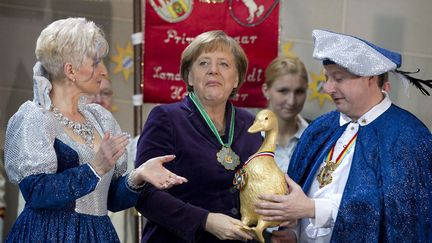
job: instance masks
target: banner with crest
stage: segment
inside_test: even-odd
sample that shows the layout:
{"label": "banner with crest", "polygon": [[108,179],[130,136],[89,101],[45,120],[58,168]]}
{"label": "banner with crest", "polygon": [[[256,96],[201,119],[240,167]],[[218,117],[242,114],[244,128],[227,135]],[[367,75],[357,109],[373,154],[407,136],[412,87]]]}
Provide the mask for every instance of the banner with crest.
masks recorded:
{"label": "banner with crest", "polygon": [[266,101],[261,92],[261,86],[264,81],[265,68],[278,53],[279,4],[277,0],[177,0],[147,0],[145,8],[145,33],[143,57],[144,63],[144,84],[143,88],[144,102],[149,103],[168,103],[180,101],[186,94],[186,87],[179,74],[180,57],[183,50],[196,36],[203,32],[211,30],[222,30],[237,40],[245,51],[249,60],[249,65],[246,80],[233,101],[235,105],[245,107],[266,107]]}

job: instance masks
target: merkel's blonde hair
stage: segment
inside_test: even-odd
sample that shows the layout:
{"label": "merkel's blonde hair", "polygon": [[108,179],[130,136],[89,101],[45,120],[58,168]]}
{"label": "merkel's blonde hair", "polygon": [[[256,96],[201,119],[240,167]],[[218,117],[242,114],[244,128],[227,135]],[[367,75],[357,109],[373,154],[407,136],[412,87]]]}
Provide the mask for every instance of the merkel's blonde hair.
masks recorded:
{"label": "merkel's blonde hair", "polygon": [[265,82],[268,88],[271,87],[275,79],[285,75],[300,75],[300,78],[307,83],[308,79],[307,71],[303,62],[297,57],[278,57],[271,62],[266,69],[265,74]]}
{"label": "merkel's blonde hair", "polygon": [[231,37],[227,35],[221,30],[216,30],[212,31],[205,32],[197,36],[186,48],[183,52],[181,58],[180,67],[180,71],[183,81],[186,83],[187,89],[189,92],[193,91],[193,87],[189,85],[188,81],[190,70],[194,61],[198,58],[198,56],[204,52],[212,52],[218,50],[225,50],[226,47],[231,51],[235,59],[236,66],[238,74],[238,87],[234,89],[231,94],[231,97],[235,95],[242,84],[244,83],[247,70],[248,62],[247,57],[244,51],[238,43]]}
{"label": "merkel's blonde hair", "polygon": [[41,62],[43,66],[48,72],[51,80],[61,79],[65,77],[63,69],[65,63],[69,62],[78,68],[83,64],[85,58],[102,58],[108,54],[109,47],[103,32],[95,23],[84,18],[68,18],[55,21],[47,26],[40,34],[37,40],[35,51],[36,59]]}

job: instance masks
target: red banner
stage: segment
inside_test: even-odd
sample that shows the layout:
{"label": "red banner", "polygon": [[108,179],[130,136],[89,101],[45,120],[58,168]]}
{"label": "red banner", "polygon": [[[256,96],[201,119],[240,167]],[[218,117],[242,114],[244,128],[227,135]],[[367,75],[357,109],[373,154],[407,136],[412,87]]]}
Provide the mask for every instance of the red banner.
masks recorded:
{"label": "red banner", "polygon": [[186,93],[185,84],[182,80],[179,71],[181,53],[188,44],[200,33],[211,30],[222,30],[237,40],[245,51],[249,60],[249,65],[245,83],[243,84],[233,102],[236,106],[251,107],[266,107],[266,101],[261,92],[261,86],[264,81],[264,75],[265,69],[272,59],[276,57],[278,52],[278,30],[279,6],[278,1],[262,0],[201,0],[197,1],[189,0],[147,0],[145,8],[145,37],[143,58],[144,62],[144,84],[143,91],[145,103],[169,103],[181,100]]}

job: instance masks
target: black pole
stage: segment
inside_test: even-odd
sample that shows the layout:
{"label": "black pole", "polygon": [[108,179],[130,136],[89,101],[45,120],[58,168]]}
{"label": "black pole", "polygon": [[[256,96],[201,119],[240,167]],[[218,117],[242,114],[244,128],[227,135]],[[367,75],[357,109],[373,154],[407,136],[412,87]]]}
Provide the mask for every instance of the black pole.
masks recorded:
{"label": "black pole", "polygon": [[[143,66],[142,59],[142,42],[139,44],[135,44],[134,47],[134,95],[142,95],[142,70]],[[142,7],[141,0],[133,0],[133,33],[142,33],[142,13],[141,15]],[[134,136],[139,135],[142,129],[143,120],[142,115],[142,105],[134,105]]]}
{"label": "black pole", "polygon": [[[133,0],[133,31],[134,35],[141,35],[141,41],[134,41],[133,57],[134,69],[134,86],[133,90],[134,94],[133,100],[134,110],[134,137],[139,135],[141,132],[143,124],[142,109],[142,100],[137,102],[136,98],[142,98],[143,79],[142,76],[143,64],[142,55],[143,43],[142,39],[143,39],[142,31],[143,27],[142,12],[142,0]],[[135,220],[135,238],[136,242],[140,242],[143,228],[144,224],[144,219],[140,213],[134,209],[132,209]],[[144,4],[145,7],[145,1]]]}

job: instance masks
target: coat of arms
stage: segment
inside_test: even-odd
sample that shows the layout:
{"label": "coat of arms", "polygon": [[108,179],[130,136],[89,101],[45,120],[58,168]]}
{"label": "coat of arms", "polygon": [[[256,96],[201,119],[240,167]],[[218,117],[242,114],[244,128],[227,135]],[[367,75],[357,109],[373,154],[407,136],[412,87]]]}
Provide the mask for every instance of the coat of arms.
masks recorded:
{"label": "coat of arms", "polygon": [[164,20],[168,22],[173,23],[181,21],[187,18],[190,14],[192,10],[192,4],[193,0],[150,0],[151,5],[158,15]]}

